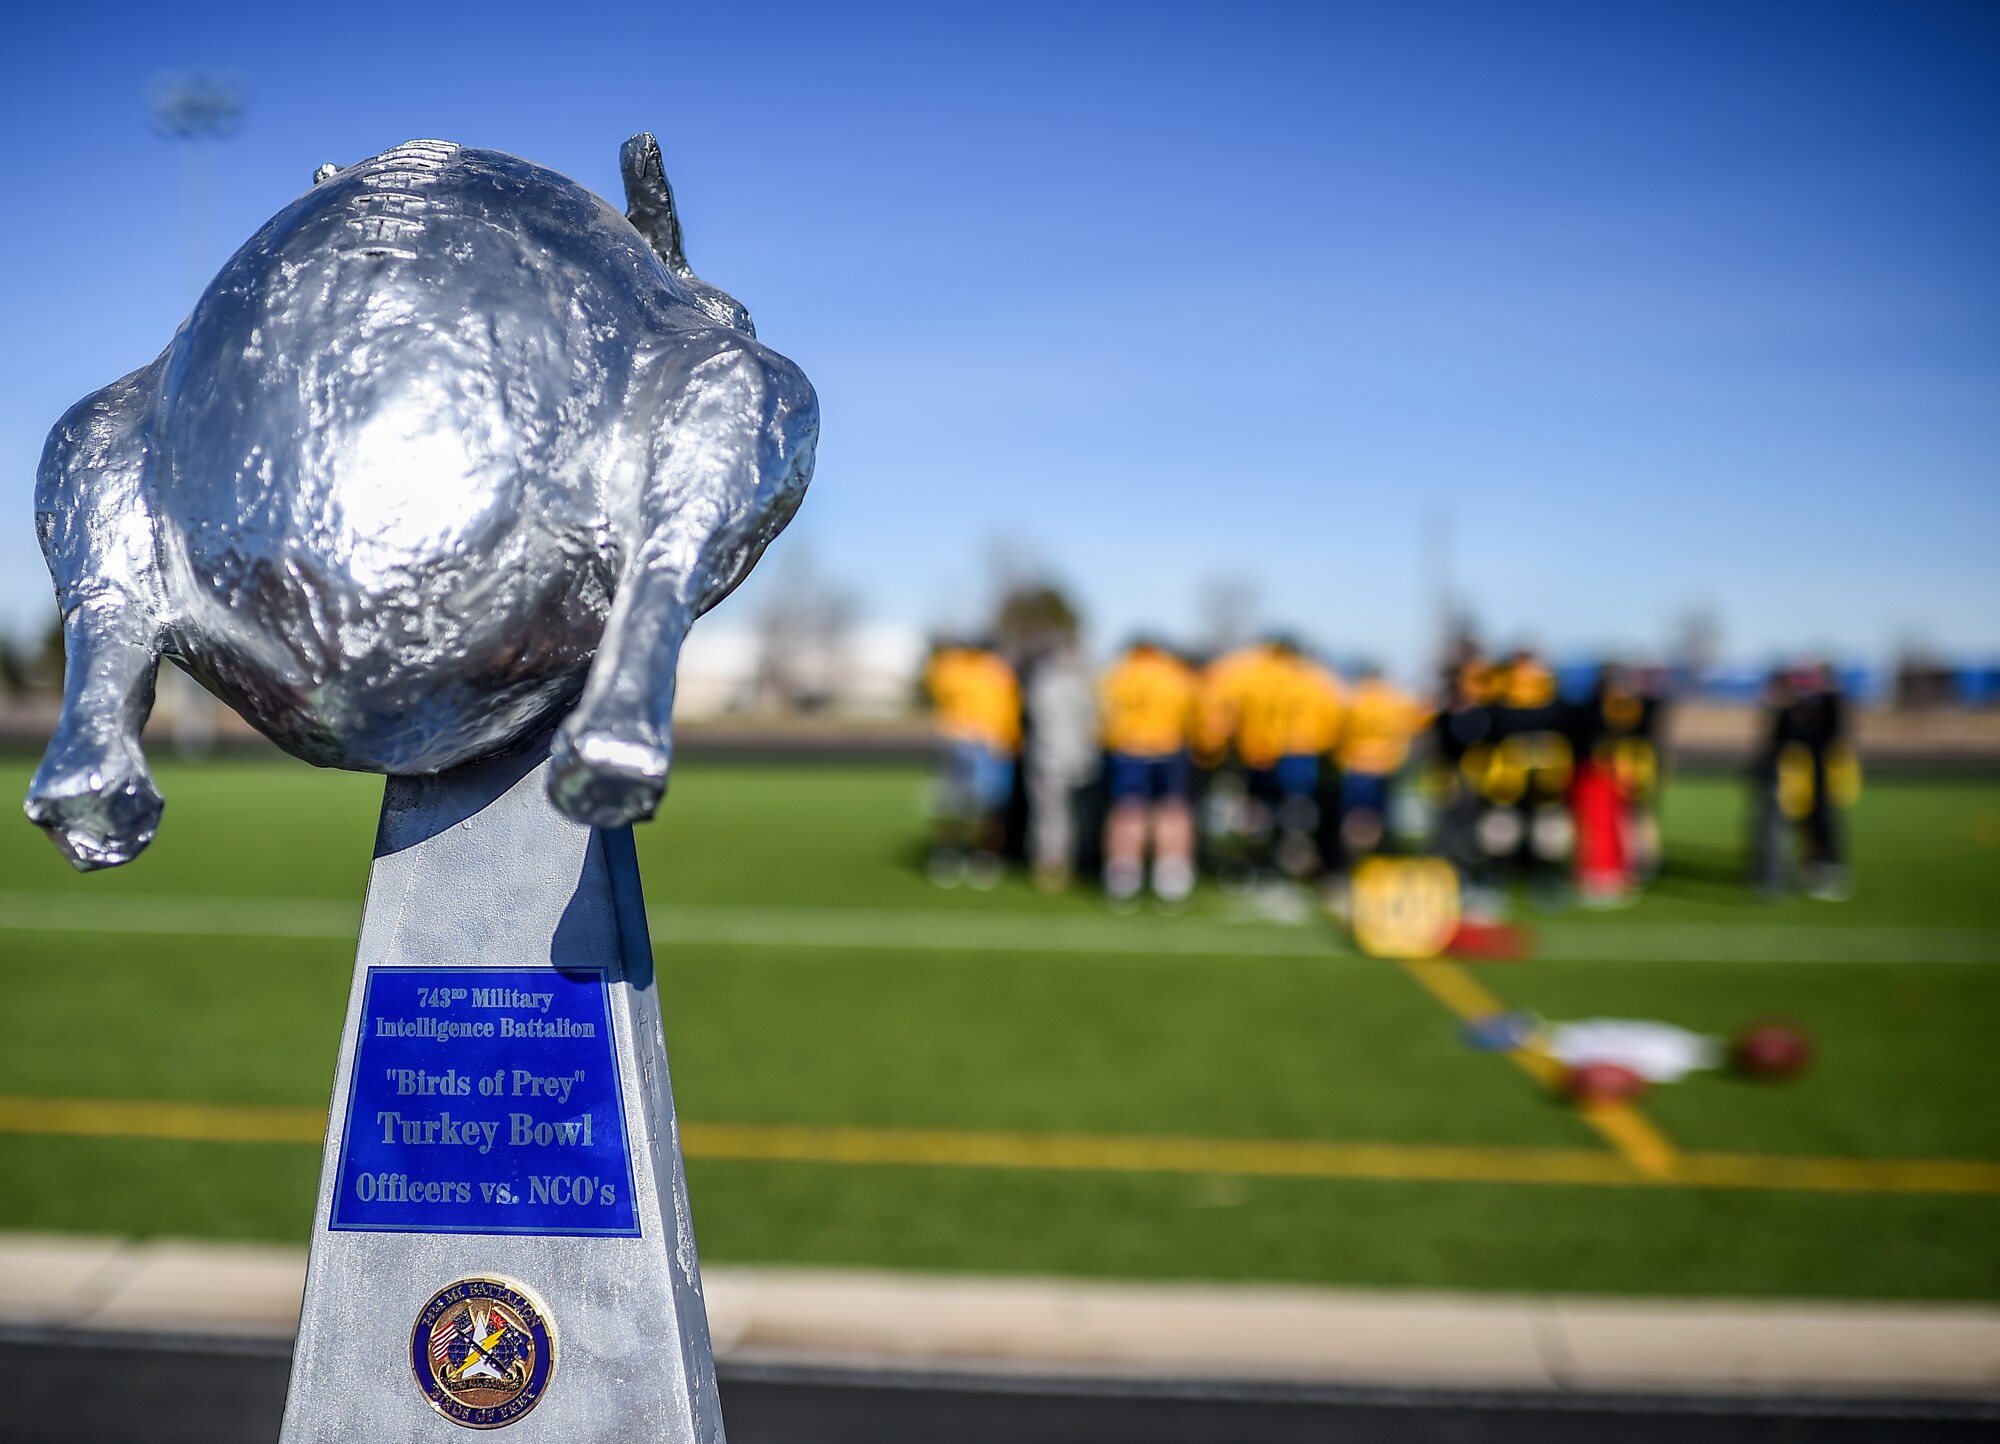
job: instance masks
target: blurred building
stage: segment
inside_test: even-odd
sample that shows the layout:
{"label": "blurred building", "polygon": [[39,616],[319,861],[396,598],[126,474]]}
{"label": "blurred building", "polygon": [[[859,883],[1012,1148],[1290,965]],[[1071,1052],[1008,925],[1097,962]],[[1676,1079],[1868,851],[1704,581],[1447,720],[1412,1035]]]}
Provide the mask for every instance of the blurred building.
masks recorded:
{"label": "blurred building", "polygon": [[912,710],[919,676],[929,646],[922,630],[897,622],[863,622],[830,631],[780,634],[753,626],[697,625],[691,632],[681,655],[675,703],[675,717],[686,720],[710,719],[735,714],[811,711],[856,716],[893,716]]}

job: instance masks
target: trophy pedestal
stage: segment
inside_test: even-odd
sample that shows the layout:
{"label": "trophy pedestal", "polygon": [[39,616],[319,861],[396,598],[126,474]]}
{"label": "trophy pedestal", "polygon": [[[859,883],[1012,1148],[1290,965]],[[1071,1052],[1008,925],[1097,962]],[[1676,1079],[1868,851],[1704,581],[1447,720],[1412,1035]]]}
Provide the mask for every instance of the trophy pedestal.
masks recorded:
{"label": "trophy pedestal", "polygon": [[640,883],[630,831],[583,828],[559,814],[545,798],[546,752],[531,748],[428,779],[388,780],[338,1064],[282,1444],[376,1444],[464,1439],[469,1429],[503,1429],[509,1441],[720,1443],[723,1434]]}

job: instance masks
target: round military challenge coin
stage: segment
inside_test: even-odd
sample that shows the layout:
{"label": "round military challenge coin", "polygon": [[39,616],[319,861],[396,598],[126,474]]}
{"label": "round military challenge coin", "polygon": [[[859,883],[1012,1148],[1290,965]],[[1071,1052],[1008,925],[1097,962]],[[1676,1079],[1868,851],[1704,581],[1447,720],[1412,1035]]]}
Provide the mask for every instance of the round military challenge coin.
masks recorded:
{"label": "round military challenge coin", "polygon": [[522,1285],[499,1277],[463,1277],[435,1293],[419,1312],[411,1336],[410,1361],[417,1384],[434,1409],[457,1424],[477,1429],[498,1428],[519,1420],[541,1402],[555,1365],[555,1327],[542,1303]]}

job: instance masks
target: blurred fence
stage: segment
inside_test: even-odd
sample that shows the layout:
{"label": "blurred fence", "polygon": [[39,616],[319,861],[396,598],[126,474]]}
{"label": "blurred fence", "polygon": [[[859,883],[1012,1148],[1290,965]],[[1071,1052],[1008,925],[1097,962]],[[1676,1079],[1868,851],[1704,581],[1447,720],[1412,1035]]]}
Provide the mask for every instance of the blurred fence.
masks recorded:
{"label": "blurred fence", "polygon": [[[683,759],[892,764],[924,763],[934,755],[930,727],[923,715],[855,717],[823,712],[811,714],[747,713],[683,722],[676,727],[676,754]],[[2000,770],[2000,710],[1949,705],[1917,708],[1861,707],[1855,714],[1857,740],[1864,762],[1872,768],[1899,771]],[[1669,713],[1664,744],[1672,764],[1697,771],[1747,767],[1766,727],[1755,702],[1704,699],[1677,703]],[[213,752],[235,755],[277,751],[229,710],[216,706],[211,734],[193,728],[193,736],[207,739],[190,748],[182,721],[163,709],[148,727],[147,743],[161,755]],[[47,699],[0,700],[0,750],[18,754],[39,752],[56,720],[56,705]]]}

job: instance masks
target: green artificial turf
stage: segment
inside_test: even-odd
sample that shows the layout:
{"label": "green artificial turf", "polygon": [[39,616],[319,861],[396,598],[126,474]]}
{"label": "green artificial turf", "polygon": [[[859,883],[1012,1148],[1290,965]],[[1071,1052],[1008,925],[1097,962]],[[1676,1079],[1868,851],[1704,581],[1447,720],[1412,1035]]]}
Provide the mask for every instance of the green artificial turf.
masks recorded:
{"label": "green artificial turf", "polygon": [[[661,986],[680,1107],[693,1122],[1124,1134],[1579,1150],[1604,1143],[1505,1061],[1463,1047],[1455,1019],[1396,966],[1354,957],[1319,920],[1285,929],[1209,892],[1188,918],[1113,918],[1086,892],[1050,899],[1012,879],[992,894],[931,888],[919,868],[926,783],[910,769],[686,765],[661,820],[638,834],[649,900],[660,913]],[[1259,1178],[696,1160],[689,1169],[704,1253],[710,1260],[1446,1287],[1891,1298],[2000,1297],[2000,1198]],[[1741,796],[1726,779],[1681,779],[1668,794],[1669,870],[1640,906],[1615,915],[1523,915],[1563,944],[1561,960],[1485,966],[1476,974],[1504,1003],[1558,1018],[1640,1016],[1719,1032],[1768,1013],[1799,1019],[1820,1041],[1814,1071],[1784,1086],[1702,1075],[1649,1097],[1645,1110],[1685,1150],[1871,1159],[2000,1159],[2000,1064],[1986,1034],[2000,1015],[2000,783],[1876,782],[1853,817],[1859,892],[1849,904],[1756,903],[1740,884]],[[0,1094],[324,1106],[352,959],[345,939],[0,929]],[[132,867],[78,879],[27,824],[0,825],[0,894],[310,899],[358,910],[381,783],[272,761],[160,767],[169,809],[158,843]],[[309,1225],[318,1150],[304,1145],[208,1144],[0,1134],[0,1227],[303,1241]],[[875,930],[919,929],[882,946],[676,941],[675,916],[766,907],[858,911]],[[1324,955],[1151,955],[1090,946],[1102,929],[1199,930],[1204,938],[1324,940]],[[1009,947],[999,921],[1076,941],[1069,952]],[[1817,960],[1860,929],[1872,961]],[[0,760],[0,792],[20,793],[29,765]]]}

